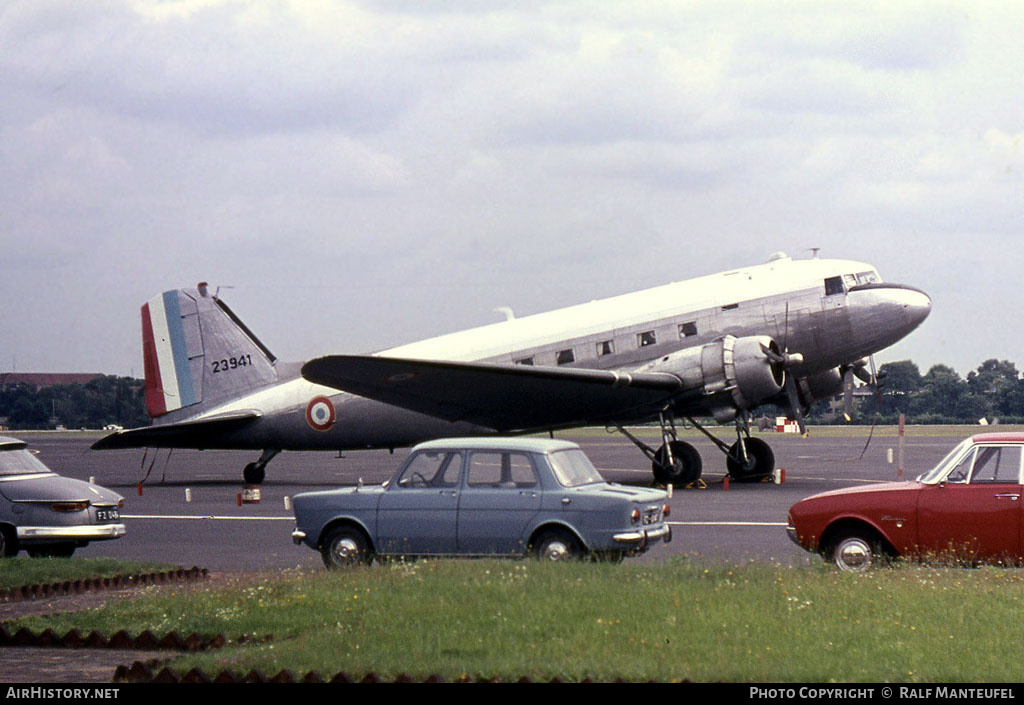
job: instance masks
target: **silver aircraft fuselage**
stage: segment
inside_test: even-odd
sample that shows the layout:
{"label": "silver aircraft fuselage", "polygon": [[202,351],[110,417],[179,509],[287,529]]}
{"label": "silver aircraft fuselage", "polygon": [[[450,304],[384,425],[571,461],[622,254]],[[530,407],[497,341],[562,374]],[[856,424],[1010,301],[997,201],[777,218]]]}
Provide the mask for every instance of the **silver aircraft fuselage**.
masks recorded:
{"label": "silver aircraft fuselage", "polygon": [[[763,264],[707,276],[549,312],[508,320],[375,353],[390,358],[585,368],[628,372],[650,367],[666,355],[727,336],[770,336],[782,348],[801,355],[803,360],[786,372],[805,379],[858,361],[892,345],[914,330],[930,314],[930,297],[915,288],[883,282],[873,266],[861,262],[827,259],[793,260],[781,256]],[[195,414],[184,408],[155,420],[154,425],[196,420],[256,409],[261,417],[243,429],[221,434],[203,445],[208,448],[345,449],[404,447],[434,437],[489,433],[494,430],[462,422],[447,421],[309,382],[299,375],[299,364],[276,363],[279,381]],[[308,416],[317,398],[328,398],[337,416],[325,430],[316,429]],[[621,418],[622,424],[643,420],[638,418]]]}

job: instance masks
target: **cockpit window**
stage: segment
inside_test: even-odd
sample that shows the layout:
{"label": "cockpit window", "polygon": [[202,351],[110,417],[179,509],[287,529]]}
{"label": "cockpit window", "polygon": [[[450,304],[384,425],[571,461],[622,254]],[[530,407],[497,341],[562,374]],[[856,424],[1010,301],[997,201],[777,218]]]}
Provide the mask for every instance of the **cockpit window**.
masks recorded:
{"label": "cockpit window", "polygon": [[882,281],[877,271],[870,271],[858,273],[856,276],[858,284],[863,284],[878,283]]}
{"label": "cockpit window", "polygon": [[842,277],[837,276],[824,279],[825,291],[825,295],[829,296],[846,293],[842,281]]}

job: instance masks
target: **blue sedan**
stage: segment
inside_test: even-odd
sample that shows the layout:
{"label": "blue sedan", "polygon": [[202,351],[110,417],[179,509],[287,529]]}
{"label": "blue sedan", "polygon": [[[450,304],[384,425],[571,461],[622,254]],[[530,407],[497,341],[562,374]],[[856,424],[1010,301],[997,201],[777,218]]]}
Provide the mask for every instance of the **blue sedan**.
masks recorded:
{"label": "blue sedan", "polygon": [[297,524],[292,539],[320,552],[328,569],[369,562],[376,556],[534,556],[551,561],[592,555],[615,560],[645,552],[654,542],[671,540],[671,531],[665,520],[669,511],[666,491],[607,483],[576,444],[560,440],[520,438],[507,439],[471,438],[430,441],[416,446],[391,480],[380,486],[361,486],[298,494],[292,499]]}

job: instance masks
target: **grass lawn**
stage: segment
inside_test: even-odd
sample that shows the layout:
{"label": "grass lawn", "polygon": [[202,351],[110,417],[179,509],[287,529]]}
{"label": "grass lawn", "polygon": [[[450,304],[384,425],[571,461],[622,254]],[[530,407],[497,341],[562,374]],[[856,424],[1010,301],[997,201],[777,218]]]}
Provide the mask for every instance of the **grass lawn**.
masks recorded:
{"label": "grass lawn", "polygon": [[223,634],[229,638],[275,636],[272,641],[183,656],[170,665],[183,673],[196,666],[213,675],[227,668],[242,674],[254,668],[270,676],[286,668],[299,675],[312,670],[329,677],[340,671],[359,676],[372,671],[389,678],[402,672],[419,679],[435,673],[450,681],[465,675],[474,678],[595,679],[785,682],[1020,682],[1024,669],[1015,654],[1024,635],[1019,615],[1024,599],[1024,571],[1003,568],[963,569],[903,565],[862,575],[841,574],[827,567],[709,566],[677,561],[659,565],[544,564],[533,561],[423,561],[378,565],[341,572],[281,573],[244,587],[173,590],[85,613],[19,620],[13,627],[114,631],[125,627],[134,632]]}

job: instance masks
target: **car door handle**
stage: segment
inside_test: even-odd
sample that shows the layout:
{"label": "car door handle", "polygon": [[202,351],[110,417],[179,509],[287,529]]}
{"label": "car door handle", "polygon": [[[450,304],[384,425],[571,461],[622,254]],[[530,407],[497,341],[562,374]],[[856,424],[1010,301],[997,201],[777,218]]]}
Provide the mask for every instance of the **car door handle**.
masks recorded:
{"label": "car door handle", "polygon": [[560,502],[564,505],[568,505],[571,503],[571,499],[567,497],[563,497]]}
{"label": "car door handle", "polygon": [[1004,493],[1000,494],[996,494],[995,497],[998,498],[1008,498],[1012,501],[1016,501],[1020,498],[1020,494],[1016,493]]}

